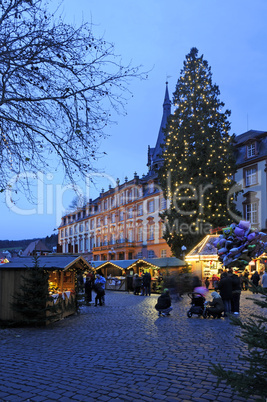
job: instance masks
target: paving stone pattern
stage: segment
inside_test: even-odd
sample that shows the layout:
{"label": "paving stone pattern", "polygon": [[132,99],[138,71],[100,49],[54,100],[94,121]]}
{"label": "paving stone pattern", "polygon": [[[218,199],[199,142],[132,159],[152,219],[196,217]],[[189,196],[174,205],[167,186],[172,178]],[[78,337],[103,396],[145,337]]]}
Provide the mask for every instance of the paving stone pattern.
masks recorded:
{"label": "paving stone pattern", "polygon": [[[182,401],[202,402],[207,401],[246,401],[223,383],[216,385],[217,379],[210,372],[210,362],[221,362],[226,368],[237,369],[244,367],[244,363],[239,360],[240,350],[245,348],[237,337],[240,333],[240,328],[231,325],[228,319],[205,319],[195,316],[187,318],[186,313],[190,306],[190,300],[186,295],[181,302],[173,303],[173,311],[170,317],[158,317],[155,306],[158,295],[148,297],[138,296],[124,292],[106,291],[106,305],[101,307],[87,306],[83,307],[80,315],[72,316],[41,329],[28,328],[0,329],[0,401],[33,401],[37,402],[50,401],[66,402],[71,401],[144,401],[148,402],[163,401],[171,402]],[[241,296],[241,317],[245,319],[256,312],[265,312],[250,301],[245,296],[260,297],[244,291]],[[257,397],[251,397],[247,401],[256,401]]]}

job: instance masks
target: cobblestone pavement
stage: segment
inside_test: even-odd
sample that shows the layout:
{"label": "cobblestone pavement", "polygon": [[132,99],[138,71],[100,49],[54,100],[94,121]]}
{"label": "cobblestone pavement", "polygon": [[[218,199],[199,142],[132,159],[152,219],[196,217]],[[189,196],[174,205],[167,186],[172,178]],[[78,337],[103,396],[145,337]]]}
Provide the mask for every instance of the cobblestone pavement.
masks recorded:
{"label": "cobblestone pavement", "polygon": [[[107,291],[105,306],[99,307],[90,306],[83,307],[80,315],[72,316],[41,329],[0,329],[0,401],[58,401],[62,402],[75,401],[145,401],[149,402],[162,401],[196,401],[246,401],[224,384],[216,385],[216,378],[210,372],[210,362],[220,362],[227,368],[240,368],[243,363],[238,360],[242,346],[237,337],[241,329],[230,324],[228,319],[205,319],[194,316],[189,319],[186,315],[190,302],[187,296],[180,302],[173,303],[174,308],[170,317],[158,317],[154,308],[158,295],[144,297],[122,292]],[[245,318],[258,311],[264,312],[251,301],[246,300],[246,296],[261,297],[258,295],[252,296],[250,292],[243,292],[241,298],[241,317]],[[249,401],[257,400],[252,397]]]}

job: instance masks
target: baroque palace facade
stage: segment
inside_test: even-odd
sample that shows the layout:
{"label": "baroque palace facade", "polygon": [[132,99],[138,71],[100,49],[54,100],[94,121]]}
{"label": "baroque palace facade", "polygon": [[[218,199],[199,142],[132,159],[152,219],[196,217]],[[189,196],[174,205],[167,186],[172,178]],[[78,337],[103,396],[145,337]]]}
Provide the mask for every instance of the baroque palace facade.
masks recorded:
{"label": "baroque palace facade", "polygon": [[[100,193],[99,197],[88,202],[85,206],[62,217],[58,238],[58,253],[80,253],[87,254],[90,259],[95,261],[126,260],[148,258],[162,258],[172,256],[171,250],[163,238],[163,231],[164,225],[159,215],[167,206],[158,182],[156,169],[161,163],[161,145],[164,141],[164,135],[163,130],[166,126],[168,117],[171,113],[171,104],[168,92],[168,85],[166,85],[162,119],[155,148],[148,147],[148,173],[141,178],[135,173],[133,179],[120,184],[118,179],[116,186]],[[243,219],[250,221],[254,229],[267,232],[267,131],[250,130],[236,137],[235,151],[237,170],[234,178],[243,191],[237,198],[237,209],[242,213]]]}
{"label": "baroque palace facade", "polygon": [[169,257],[173,254],[163,237],[163,223],[159,215],[160,212],[166,209],[166,201],[159,186],[155,169],[161,164],[160,154],[164,136],[163,130],[167,123],[167,119],[171,112],[171,103],[169,97],[167,82],[163,107],[163,115],[155,148],[148,148],[148,174],[141,178],[135,173],[133,179],[120,184],[118,179],[115,188],[110,187],[107,191],[102,190],[98,198],[89,201],[85,206],[63,216],[59,230],[59,241],[58,252],[65,253],[82,253],[89,254],[90,259],[95,261],[126,260],[148,258],[160,258]]}

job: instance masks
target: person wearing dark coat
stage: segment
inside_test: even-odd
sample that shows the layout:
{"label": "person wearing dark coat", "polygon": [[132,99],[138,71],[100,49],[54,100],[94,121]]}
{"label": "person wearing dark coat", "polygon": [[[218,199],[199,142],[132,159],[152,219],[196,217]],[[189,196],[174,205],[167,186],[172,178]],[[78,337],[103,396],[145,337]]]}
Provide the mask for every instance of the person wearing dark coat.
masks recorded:
{"label": "person wearing dark coat", "polygon": [[255,271],[252,276],[251,278],[252,282],[255,286],[258,286],[260,280],[260,276],[257,271]]}
{"label": "person wearing dark coat", "polygon": [[171,299],[169,291],[169,289],[165,288],[162,295],[160,296],[159,297],[156,306],[155,304],[155,308],[158,312],[158,316],[165,316],[170,315],[170,311],[174,308],[171,305]]}
{"label": "person wearing dark coat", "polygon": [[232,313],[237,315],[239,314],[240,306],[241,285],[241,284],[239,276],[234,273],[232,269],[229,270],[229,275],[232,281],[232,292],[231,307],[231,311]]}
{"label": "person wearing dark coat", "polygon": [[88,306],[91,301],[92,303],[92,291],[94,284],[94,275],[91,273],[89,273],[86,277],[86,281],[84,285],[85,295],[85,301]]}
{"label": "person wearing dark coat", "polygon": [[211,295],[213,298],[214,299],[210,302],[209,303],[209,307],[208,305],[207,310],[208,314],[212,315],[214,319],[215,318],[221,318],[221,314],[222,314],[224,310],[224,305],[221,296],[215,291],[211,293]]}
{"label": "person wearing dark coat", "polygon": [[224,315],[227,316],[231,313],[231,309],[232,289],[232,281],[230,277],[228,276],[227,272],[223,272],[221,276],[221,278],[218,284],[218,288],[220,292],[220,295],[223,301],[224,307]]}
{"label": "person wearing dark coat", "polygon": [[151,274],[148,272],[146,272],[145,274],[144,272],[143,279],[144,295],[146,296],[150,296],[151,292]]}
{"label": "person wearing dark coat", "polygon": [[133,278],[133,283],[134,295],[139,295],[140,290],[142,285],[142,278],[136,273]]}

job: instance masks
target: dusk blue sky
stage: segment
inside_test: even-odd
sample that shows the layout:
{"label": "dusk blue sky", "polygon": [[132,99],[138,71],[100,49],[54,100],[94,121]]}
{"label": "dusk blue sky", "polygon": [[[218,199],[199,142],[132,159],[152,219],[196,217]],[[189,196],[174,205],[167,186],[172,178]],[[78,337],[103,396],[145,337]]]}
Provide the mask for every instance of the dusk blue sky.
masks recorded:
{"label": "dusk blue sky", "polygon": [[[240,134],[250,129],[267,131],[267,32],[266,28],[267,12],[267,0],[227,0],[223,2],[215,0],[171,0],[167,2],[160,0],[75,0],[63,0],[62,9],[67,22],[78,24],[83,20],[92,21],[95,35],[102,36],[108,41],[114,43],[116,53],[121,55],[122,63],[127,64],[130,60],[133,65],[142,65],[144,70],[151,70],[146,81],[132,80],[129,87],[133,97],[126,106],[127,116],[112,115],[117,124],[106,129],[110,137],[101,143],[101,150],[108,153],[95,164],[98,169],[105,172],[109,179],[98,183],[96,188],[91,190],[90,197],[95,198],[104,186],[106,190],[110,182],[118,178],[123,182],[126,175],[131,180],[135,171],[140,175],[147,172],[147,146],[155,146],[162,115],[166,78],[169,83],[169,91],[171,100],[186,55],[195,46],[208,62],[213,76],[213,82],[218,85],[221,93],[220,98],[231,111],[231,133]],[[17,204],[17,211],[13,211],[7,206],[3,193],[0,198],[1,212],[0,240],[7,239],[11,240],[42,237],[52,234],[59,224],[64,209],[68,207],[75,194],[70,191],[65,192],[64,198],[60,196],[61,176],[47,182],[42,190],[44,194],[44,203],[43,208],[28,204],[22,197]]]}

